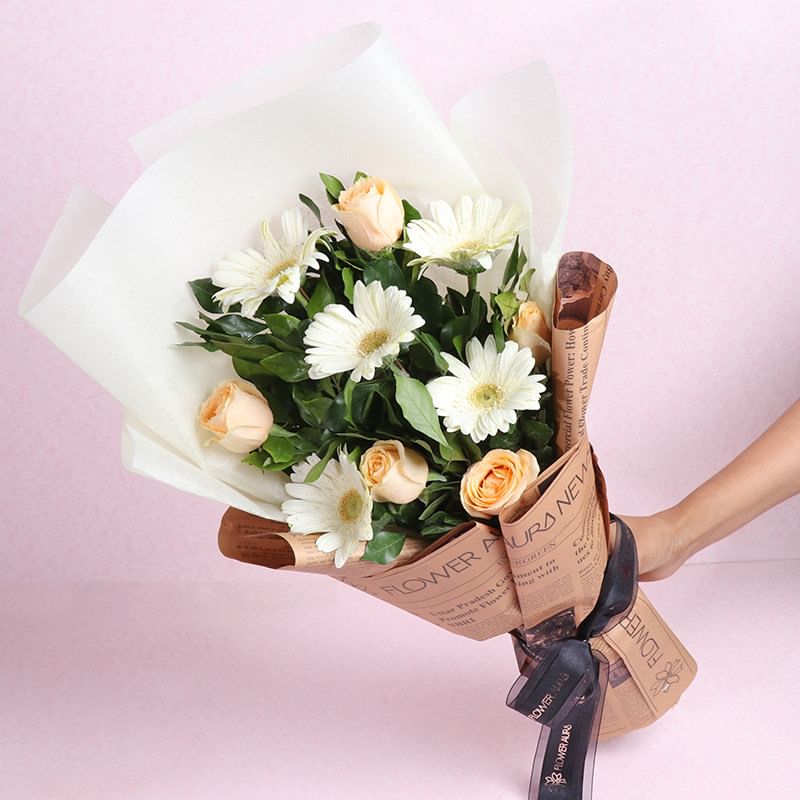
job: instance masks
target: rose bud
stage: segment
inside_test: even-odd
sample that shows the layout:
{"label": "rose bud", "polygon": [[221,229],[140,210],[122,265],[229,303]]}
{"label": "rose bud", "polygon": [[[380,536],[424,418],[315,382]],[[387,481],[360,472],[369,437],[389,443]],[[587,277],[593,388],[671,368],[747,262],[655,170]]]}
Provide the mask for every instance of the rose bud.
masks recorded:
{"label": "rose bud", "polygon": [[460,495],[462,506],[472,517],[485,518],[498,515],[504,506],[516,502],[539,473],[539,465],[534,455],[525,449],[515,452],[503,449],[490,450],[479,462],[469,467],[461,480]]}
{"label": "rose bud", "polygon": [[551,339],[551,333],[544,315],[536,303],[532,301],[525,301],[520,306],[514,320],[509,338],[520,346],[530,348],[532,352],[537,366],[543,363],[549,358],[551,351],[550,343]]}
{"label": "rose bud", "polygon": [[404,211],[401,199],[391,185],[383,179],[378,177],[360,178],[349,188],[340,193],[338,203],[332,207],[336,217],[343,226],[352,242],[358,247],[368,251],[377,252],[392,245],[401,236],[404,224]]}
{"label": "rose bud", "polygon": [[245,454],[259,447],[267,438],[273,425],[273,414],[267,401],[253,384],[242,380],[229,380],[219,385],[201,407],[198,419],[200,426],[214,434],[214,441],[234,453]]}
{"label": "rose bud", "polygon": [[411,502],[419,497],[426,485],[428,474],[428,466],[423,456],[396,440],[376,441],[361,457],[360,469],[375,501],[402,504]]}

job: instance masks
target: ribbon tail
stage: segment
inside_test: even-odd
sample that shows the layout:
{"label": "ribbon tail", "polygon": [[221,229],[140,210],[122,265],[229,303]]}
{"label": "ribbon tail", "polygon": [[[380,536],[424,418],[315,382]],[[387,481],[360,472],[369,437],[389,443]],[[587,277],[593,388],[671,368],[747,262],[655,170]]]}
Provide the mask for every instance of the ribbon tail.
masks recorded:
{"label": "ribbon tail", "polygon": [[594,764],[608,677],[608,662],[595,652],[595,675],[582,699],[573,706],[568,713],[558,721],[542,727],[533,765],[529,790],[529,800],[591,800]]}

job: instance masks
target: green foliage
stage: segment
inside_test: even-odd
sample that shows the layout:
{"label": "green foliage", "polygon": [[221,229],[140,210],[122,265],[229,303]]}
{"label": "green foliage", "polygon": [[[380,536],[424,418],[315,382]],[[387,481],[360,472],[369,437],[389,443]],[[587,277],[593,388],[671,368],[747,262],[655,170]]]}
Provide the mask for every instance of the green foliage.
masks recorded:
{"label": "green foliage", "polygon": [[395,372],[395,397],[407,422],[417,431],[431,439],[447,447],[447,441],[444,436],[431,396],[424,384],[417,380],[401,373]]}
{"label": "green foliage", "polygon": [[421,219],[422,217],[419,211],[407,201],[403,199],[402,203],[404,211],[404,222],[406,225],[410,222],[416,220]]}
{"label": "green foliage", "polygon": [[306,310],[309,319],[312,319],[318,312],[323,310],[328,305],[336,302],[336,296],[330,287],[324,273],[317,281],[313,293],[308,302]]}
{"label": "green foliage", "polygon": [[323,173],[318,173],[321,179],[325,188],[328,200],[332,204],[336,204],[338,201],[339,195],[346,189],[340,180],[334,176]]}
{"label": "green foliage", "polygon": [[273,354],[262,359],[259,364],[267,374],[273,375],[288,383],[296,383],[304,380],[308,378],[308,367],[304,360],[302,354],[286,352],[281,352]]}
{"label": "green foliage", "polygon": [[213,313],[222,313],[222,308],[220,304],[213,299],[213,295],[219,290],[214,286],[210,278],[204,278],[190,281],[189,286],[200,307],[206,311]]}
{"label": "green foliage", "polygon": [[389,564],[400,554],[406,539],[406,534],[402,532],[387,530],[379,530],[374,532],[373,539],[367,543],[363,559],[383,565]]}
{"label": "green foliage", "polygon": [[406,289],[406,277],[393,256],[382,256],[381,257],[372,259],[364,266],[363,275],[364,284],[369,284],[375,281],[379,281],[384,288],[391,286],[395,286],[402,289]]}
{"label": "green foliage", "polygon": [[309,197],[301,193],[298,195],[299,201],[308,208],[317,220],[321,227],[322,225],[322,219],[320,210],[317,204]]}
{"label": "green foliage", "polygon": [[507,291],[496,294],[493,299],[494,302],[501,314],[503,322],[510,320],[517,312],[521,303],[514,292]]}

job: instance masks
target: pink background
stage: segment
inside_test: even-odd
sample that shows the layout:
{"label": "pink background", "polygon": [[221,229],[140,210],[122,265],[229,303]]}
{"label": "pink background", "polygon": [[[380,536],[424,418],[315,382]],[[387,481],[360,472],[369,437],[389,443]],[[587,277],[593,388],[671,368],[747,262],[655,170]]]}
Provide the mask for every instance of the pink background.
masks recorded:
{"label": "pink background", "polygon": [[[1,539],[0,774],[11,775],[15,798],[304,797],[327,779],[326,797],[402,797],[413,776],[417,797],[520,797],[535,732],[501,705],[514,671],[507,641],[479,645],[457,640],[329,582],[267,574],[221,558],[214,543],[220,507],[123,472],[119,458],[120,408],[14,313],[25,281],[72,186],[79,182],[115,202],[140,173],[126,137],[242,73],[340,26],[369,19],[381,21],[442,114],[481,80],[543,56],[551,65],[573,125],[575,179],[566,248],[593,250],[619,270],[621,285],[590,412],[590,428],[617,512],[646,513],[675,502],[757,436],[799,394],[798,293],[787,288],[798,271],[800,6],[791,2],[640,3],[402,2],[55,3],[5,2],[2,11],[3,126],[0,153],[5,169],[0,223],[6,256],[2,295],[5,536]],[[774,739],[767,773],[755,776],[744,766],[756,759],[747,702],[765,703],[764,720],[798,701],[787,680],[764,696],[756,684],[758,662],[786,656],[781,628],[795,625],[799,602],[789,588],[798,576],[797,500],[783,505],[696,559],[703,562],[766,561],[758,567],[693,565],[652,593],[701,666],[700,678],[680,707],[655,728],[602,749],[597,797],[747,796],[752,790],[787,798],[798,766],[777,756]],[[728,648],[737,629],[764,614],[771,620],[748,637],[750,659],[732,671]],[[275,688],[290,677],[319,693],[304,698]],[[301,636],[313,627],[321,651],[307,658]],[[460,775],[447,768],[462,745],[469,757]],[[351,718],[359,697],[361,727]],[[719,778],[718,795],[704,787]]]}

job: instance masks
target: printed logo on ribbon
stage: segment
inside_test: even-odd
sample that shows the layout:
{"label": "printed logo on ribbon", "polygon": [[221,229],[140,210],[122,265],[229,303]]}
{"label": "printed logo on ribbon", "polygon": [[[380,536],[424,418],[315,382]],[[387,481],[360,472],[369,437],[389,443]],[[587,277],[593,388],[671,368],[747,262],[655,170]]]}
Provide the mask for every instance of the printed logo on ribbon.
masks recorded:
{"label": "printed logo on ribbon", "polygon": [[555,791],[559,787],[567,786],[567,781],[560,772],[554,772],[550,775],[545,777],[545,784],[549,787],[550,791]]}

